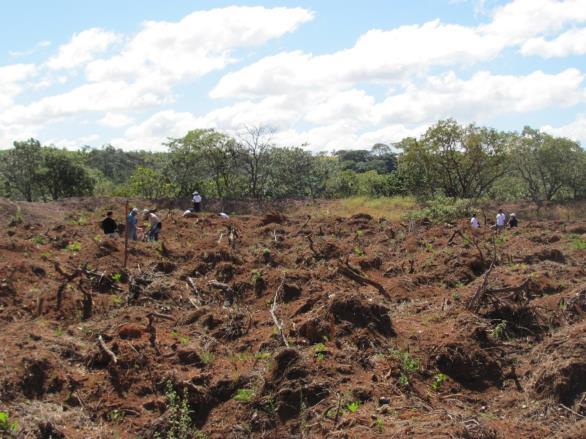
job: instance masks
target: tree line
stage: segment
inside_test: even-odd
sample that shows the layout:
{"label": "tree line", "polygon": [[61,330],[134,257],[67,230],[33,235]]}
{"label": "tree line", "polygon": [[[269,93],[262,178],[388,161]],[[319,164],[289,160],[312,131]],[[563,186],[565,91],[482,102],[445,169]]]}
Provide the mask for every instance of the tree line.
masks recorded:
{"label": "tree line", "polygon": [[0,196],[31,201],[50,200],[83,195],[118,196],[134,196],[147,198],[188,197],[195,189],[209,198],[230,199],[337,198],[357,195],[372,196],[414,195],[420,199],[431,199],[439,196],[470,199],[490,198],[506,201],[529,199],[537,202],[586,198],[586,153],[576,142],[527,127],[520,133],[503,131],[472,125],[463,126],[450,119],[437,122],[418,138],[406,138],[393,145],[377,144],[368,150],[343,149],[329,153],[312,154],[304,146],[278,147],[272,141],[272,130],[262,127],[251,128],[238,138],[210,129],[196,129],[179,138],[169,139],[164,152],[124,151],[109,145],[96,149],[86,147],[73,151],[42,145],[35,139],[14,142],[13,148],[0,152]]}

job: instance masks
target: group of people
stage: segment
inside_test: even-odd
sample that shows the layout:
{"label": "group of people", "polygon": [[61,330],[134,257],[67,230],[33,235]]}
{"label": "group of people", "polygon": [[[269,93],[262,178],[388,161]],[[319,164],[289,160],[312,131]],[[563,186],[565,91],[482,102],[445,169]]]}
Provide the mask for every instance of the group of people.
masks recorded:
{"label": "group of people", "polygon": [[[157,241],[162,227],[162,222],[158,216],[153,212],[145,208],[142,213],[142,219],[149,222],[149,227],[144,236],[149,241]],[[128,215],[127,220],[127,227],[126,232],[129,238],[134,241],[138,240],[138,231],[142,229],[138,225],[139,209],[133,208]],[[114,237],[119,237],[119,226],[113,218],[113,211],[108,211],[105,218],[101,222],[100,227],[107,236]]]}
{"label": "group of people", "polygon": [[[143,237],[148,241],[158,241],[159,235],[162,228],[162,221],[152,210],[144,209],[142,213],[142,219],[149,222],[149,227]],[[138,227],[139,209],[135,207],[129,212],[127,219],[127,232],[129,239],[134,241],[138,240],[139,232],[142,228]],[[106,236],[115,237],[119,236],[119,226],[113,218],[113,211],[108,211],[105,217],[100,224],[101,228]],[[193,207],[187,211],[193,213],[201,212],[202,197],[196,190],[192,195],[192,201]]]}
{"label": "group of people", "polygon": [[[500,208],[496,216],[495,225],[491,228],[494,228],[497,232],[501,232],[503,230],[508,226],[510,228],[516,228],[518,225],[518,220],[515,213],[511,213],[507,222],[506,214]],[[472,229],[480,229],[481,225],[477,218],[476,213],[473,214],[470,220],[470,224]]]}

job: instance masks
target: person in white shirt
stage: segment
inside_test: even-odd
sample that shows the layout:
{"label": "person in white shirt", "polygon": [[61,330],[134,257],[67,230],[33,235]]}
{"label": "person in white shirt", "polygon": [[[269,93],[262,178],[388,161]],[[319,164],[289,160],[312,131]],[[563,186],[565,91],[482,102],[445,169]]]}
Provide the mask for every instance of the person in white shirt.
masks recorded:
{"label": "person in white shirt", "polygon": [[480,224],[476,216],[476,214],[473,214],[471,219],[470,222],[472,229],[478,229],[480,228]]}
{"label": "person in white shirt", "polygon": [[496,230],[501,232],[504,228],[506,223],[506,216],[502,209],[499,209],[498,213],[496,216]]}
{"label": "person in white shirt", "polygon": [[200,194],[196,191],[194,193],[193,191],[193,196],[192,200],[193,204],[193,211],[196,212],[200,212],[201,210],[201,206],[202,198]]}
{"label": "person in white shirt", "polygon": [[158,216],[151,212],[147,208],[143,212],[143,219],[145,220],[149,219],[150,227],[148,231],[147,239],[150,241],[158,241],[159,233],[162,227],[162,223]]}

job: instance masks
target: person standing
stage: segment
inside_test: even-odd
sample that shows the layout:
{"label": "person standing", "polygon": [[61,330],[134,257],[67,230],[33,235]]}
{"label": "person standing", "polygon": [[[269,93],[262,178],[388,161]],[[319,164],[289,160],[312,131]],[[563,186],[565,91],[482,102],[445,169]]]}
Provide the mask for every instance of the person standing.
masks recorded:
{"label": "person standing", "polygon": [[193,191],[193,196],[192,200],[193,204],[193,212],[200,212],[201,210],[201,206],[202,198],[200,194],[196,191],[194,193]]}
{"label": "person standing", "polygon": [[162,228],[162,223],[158,216],[151,212],[147,208],[143,212],[143,219],[146,220],[148,219],[150,226],[147,237],[148,241],[158,241],[159,233]]}
{"label": "person standing", "polygon": [[506,216],[502,209],[499,209],[498,213],[496,216],[496,228],[497,232],[498,232],[502,231],[505,227],[506,221]]}
{"label": "person standing", "polygon": [[474,213],[471,218],[470,222],[471,228],[475,230],[480,228],[480,224],[477,218],[475,213]]}
{"label": "person standing", "polygon": [[112,217],[114,212],[110,211],[109,210],[106,214],[106,218],[103,219],[101,223],[101,228],[106,235],[111,237],[115,237],[119,235],[117,235],[117,231],[118,227],[116,222]]}
{"label": "person standing", "polygon": [[129,239],[133,241],[137,241],[137,218],[138,210],[137,208],[133,208],[129,214],[127,218],[128,227],[128,231],[127,231]]}

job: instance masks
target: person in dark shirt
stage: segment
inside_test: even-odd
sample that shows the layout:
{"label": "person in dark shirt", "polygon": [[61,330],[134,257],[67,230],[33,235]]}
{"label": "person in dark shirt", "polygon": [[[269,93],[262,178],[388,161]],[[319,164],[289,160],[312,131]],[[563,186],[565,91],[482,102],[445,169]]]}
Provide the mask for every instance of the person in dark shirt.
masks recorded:
{"label": "person in dark shirt", "polygon": [[106,215],[106,217],[101,223],[101,227],[105,234],[109,236],[116,236],[117,234],[117,224],[116,222],[112,217],[113,214],[112,211],[108,211]]}
{"label": "person in dark shirt", "polygon": [[509,227],[512,228],[516,228],[518,225],[518,221],[515,213],[512,213],[510,216],[509,223]]}

